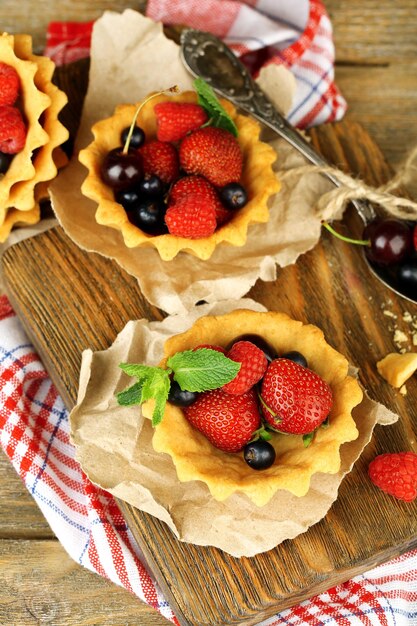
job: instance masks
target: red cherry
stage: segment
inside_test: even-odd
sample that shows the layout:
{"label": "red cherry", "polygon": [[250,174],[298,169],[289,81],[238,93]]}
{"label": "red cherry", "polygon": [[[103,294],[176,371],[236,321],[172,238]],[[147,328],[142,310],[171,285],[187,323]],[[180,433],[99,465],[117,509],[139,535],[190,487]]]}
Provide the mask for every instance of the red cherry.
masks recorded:
{"label": "red cherry", "polygon": [[134,186],[141,180],[143,173],[141,158],[139,154],[135,151],[123,153],[123,148],[119,147],[110,151],[105,157],[101,166],[101,177],[103,181],[113,189],[117,191],[124,190]]}
{"label": "red cherry", "polygon": [[368,254],[369,258],[376,263],[383,265],[390,265],[401,262],[412,252],[412,231],[405,222],[394,219],[386,219],[374,222],[367,226],[364,232],[364,236],[370,239],[370,248]]}

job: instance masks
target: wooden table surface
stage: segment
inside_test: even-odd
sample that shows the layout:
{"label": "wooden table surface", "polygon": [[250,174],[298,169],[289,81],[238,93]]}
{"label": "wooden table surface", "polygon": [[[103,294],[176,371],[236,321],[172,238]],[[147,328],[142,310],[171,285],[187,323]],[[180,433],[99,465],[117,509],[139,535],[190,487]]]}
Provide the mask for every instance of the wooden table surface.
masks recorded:
{"label": "wooden table surface", "polygon": [[[54,536],[42,515],[3,454],[0,454],[0,623],[10,626],[43,625],[65,626],[137,624],[143,626],[161,626],[169,624],[165,619],[124,590],[78,566],[65,552]],[[324,0],[333,22],[337,58],[336,71],[337,82],[349,104],[349,115],[362,124],[374,139],[391,165],[396,169],[417,141],[417,0],[398,0],[394,3],[388,0]],[[28,0],[18,3],[14,0],[1,0],[0,5],[0,24],[3,31],[32,33],[35,47],[40,52],[45,41],[45,28],[51,20],[88,20],[96,18],[106,9],[121,10],[127,7],[143,9],[143,2],[129,2],[125,0],[62,0],[58,4],[53,0]]]}

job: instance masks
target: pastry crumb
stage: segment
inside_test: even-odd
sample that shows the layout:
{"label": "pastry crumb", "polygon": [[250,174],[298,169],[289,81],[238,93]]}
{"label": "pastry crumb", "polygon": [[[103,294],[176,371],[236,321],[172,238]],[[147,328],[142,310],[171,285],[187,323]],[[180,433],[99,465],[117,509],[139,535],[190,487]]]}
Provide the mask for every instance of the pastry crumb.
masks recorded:
{"label": "pastry crumb", "polygon": [[401,395],[406,396],[407,394],[407,389],[405,384],[400,387],[399,392]]}
{"label": "pastry crumb", "polygon": [[399,344],[403,343],[408,342],[408,337],[404,332],[399,329],[396,329],[394,333],[394,338],[393,336],[394,343]]}

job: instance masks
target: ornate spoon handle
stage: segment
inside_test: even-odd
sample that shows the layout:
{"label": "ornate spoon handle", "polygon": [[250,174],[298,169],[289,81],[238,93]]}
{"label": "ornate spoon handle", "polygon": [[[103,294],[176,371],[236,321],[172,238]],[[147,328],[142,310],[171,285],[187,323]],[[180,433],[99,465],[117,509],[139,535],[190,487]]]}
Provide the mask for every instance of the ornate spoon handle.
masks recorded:
{"label": "ornate spoon handle", "polygon": [[[193,75],[202,77],[217,93],[230,101],[273,130],[300,152],[313,164],[325,167],[329,165],[314,149],[289,123],[279,112],[252,78],[246,68],[229,48],[218,38],[208,33],[192,29],[185,29],[181,37],[181,53],[183,61]],[[355,200],[351,201],[364,223],[371,221],[375,216],[374,210],[367,202]],[[342,183],[330,173],[323,173],[337,188]]]}

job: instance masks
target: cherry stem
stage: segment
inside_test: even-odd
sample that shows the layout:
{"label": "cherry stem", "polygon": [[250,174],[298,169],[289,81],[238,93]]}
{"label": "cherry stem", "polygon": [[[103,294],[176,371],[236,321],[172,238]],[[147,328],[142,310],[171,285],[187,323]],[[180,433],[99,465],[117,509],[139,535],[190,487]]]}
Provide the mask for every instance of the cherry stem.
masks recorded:
{"label": "cherry stem", "polygon": [[144,105],[148,103],[152,99],[158,96],[162,95],[166,93],[179,93],[179,86],[175,85],[167,89],[162,90],[151,95],[146,98],[140,105],[136,110],[135,114],[132,121],[123,149],[122,153],[127,155],[132,135],[136,124],[136,122],[139,114]]}
{"label": "cherry stem", "polygon": [[359,245],[370,246],[370,240],[359,240],[350,238],[343,235],[337,232],[328,222],[324,221],[322,221],[322,226],[323,226],[331,233],[338,238],[345,242],[354,244]]}

